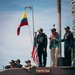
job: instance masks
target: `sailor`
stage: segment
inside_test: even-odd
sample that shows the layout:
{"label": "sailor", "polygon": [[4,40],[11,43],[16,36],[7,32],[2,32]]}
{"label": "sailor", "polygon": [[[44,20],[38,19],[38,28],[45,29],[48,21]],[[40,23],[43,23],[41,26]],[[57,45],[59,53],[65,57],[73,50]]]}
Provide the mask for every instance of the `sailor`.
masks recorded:
{"label": "sailor", "polygon": [[[39,63],[39,67],[45,67],[46,65],[47,53],[47,36],[44,32],[43,34],[43,29],[41,27],[38,31],[37,40],[37,46],[38,44],[37,48],[38,54]],[[43,58],[42,60],[42,56],[43,54]],[[42,63],[42,61],[43,61],[43,62]]]}
{"label": "sailor", "polygon": [[65,33],[63,38],[62,41],[63,43],[64,41],[64,53],[66,61],[65,62],[66,67],[67,66],[71,66],[71,50],[73,50],[74,41],[73,37],[73,33],[70,31],[70,27],[68,26],[67,26],[63,29],[65,29]]}
{"label": "sailor", "polygon": [[7,65],[6,64],[5,69],[13,68],[16,68],[16,64],[14,60],[12,60],[8,63],[11,65]]}
{"label": "sailor", "polygon": [[22,64],[19,63],[21,62],[20,59],[18,59],[14,62],[16,63],[16,68],[22,68]]}
{"label": "sailor", "polygon": [[31,71],[29,70],[35,66],[33,66],[31,65],[31,61],[30,60],[26,60],[28,61],[25,61],[26,65],[23,65],[22,68],[27,69],[29,71]]}

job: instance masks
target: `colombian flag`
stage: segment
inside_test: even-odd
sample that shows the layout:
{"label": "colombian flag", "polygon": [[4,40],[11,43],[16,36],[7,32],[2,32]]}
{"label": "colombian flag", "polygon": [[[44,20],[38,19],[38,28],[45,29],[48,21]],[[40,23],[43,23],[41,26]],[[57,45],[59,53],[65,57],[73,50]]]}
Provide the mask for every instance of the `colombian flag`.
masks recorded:
{"label": "colombian flag", "polygon": [[17,30],[17,35],[21,34],[20,33],[20,27],[28,25],[27,16],[25,11],[22,16],[22,18],[21,22],[18,27]]}

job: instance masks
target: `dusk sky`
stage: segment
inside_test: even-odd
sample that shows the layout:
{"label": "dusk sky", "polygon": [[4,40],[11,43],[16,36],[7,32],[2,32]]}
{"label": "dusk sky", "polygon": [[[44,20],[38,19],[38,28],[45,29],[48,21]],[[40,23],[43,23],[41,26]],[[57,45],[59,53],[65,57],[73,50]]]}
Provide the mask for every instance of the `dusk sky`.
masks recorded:
{"label": "dusk sky", "polygon": [[[32,27],[33,29],[32,16],[32,10],[28,9],[28,8],[26,9],[27,17],[29,25],[29,27],[27,26],[22,27],[21,30],[20,34],[21,35],[17,36],[17,31],[16,31],[19,24],[21,20],[22,15],[25,9],[25,6],[33,6],[34,12],[34,27],[36,32],[39,28],[43,28],[45,34],[46,32],[48,39],[47,54],[48,52],[47,59],[47,66],[50,66],[51,62],[50,64],[51,58],[50,58],[49,41],[49,37],[51,33],[50,30],[53,26],[54,23],[56,25],[55,27],[57,28],[57,0],[0,0],[0,69],[2,69],[3,64],[4,66],[9,64],[9,61],[13,60],[11,59],[15,60],[19,58],[20,59],[22,64],[24,65],[25,64],[25,60],[29,59],[33,62],[31,63],[34,64],[31,57],[32,48],[33,46],[31,40],[30,33],[31,31],[31,36],[33,36],[33,32]],[[67,25],[71,27],[72,29],[71,25],[72,27],[72,23],[71,6],[71,0],[61,0],[61,15],[62,19],[61,17],[62,33],[62,37],[61,37],[62,39],[64,32],[65,34],[64,30],[64,27],[68,26]],[[62,56],[64,56],[63,51],[63,47],[62,50]],[[29,33],[29,29],[30,27],[30,31]]]}

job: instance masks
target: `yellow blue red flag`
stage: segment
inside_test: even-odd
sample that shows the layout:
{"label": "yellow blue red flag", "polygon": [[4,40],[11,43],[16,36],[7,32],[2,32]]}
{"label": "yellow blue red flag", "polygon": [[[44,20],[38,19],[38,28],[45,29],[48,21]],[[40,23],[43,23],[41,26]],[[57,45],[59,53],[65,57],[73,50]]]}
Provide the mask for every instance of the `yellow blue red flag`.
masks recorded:
{"label": "yellow blue red flag", "polygon": [[23,25],[24,26],[28,25],[28,22],[26,13],[25,10],[22,16],[22,19],[17,29],[17,35],[21,34],[20,33],[20,29]]}

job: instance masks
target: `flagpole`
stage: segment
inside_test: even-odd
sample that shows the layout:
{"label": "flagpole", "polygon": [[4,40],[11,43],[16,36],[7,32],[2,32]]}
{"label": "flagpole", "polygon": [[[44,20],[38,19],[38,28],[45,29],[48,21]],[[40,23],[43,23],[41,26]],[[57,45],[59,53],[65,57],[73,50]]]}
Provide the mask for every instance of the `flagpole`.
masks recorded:
{"label": "flagpole", "polygon": [[32,15],[33,27],[33,38],[34,36],[34,31],[35,33],[34,26],[34,11],[32,6]]}
{"label": "flagpole", "polygon": [[[28,8],[32,10],[32,19],[33,29],[33,39],[35,34],[34,33],[35,32],[34,27],[34,13],[33,6],[25,6],[25,9]],[[33,40],[34,42],[34,39]]]}

